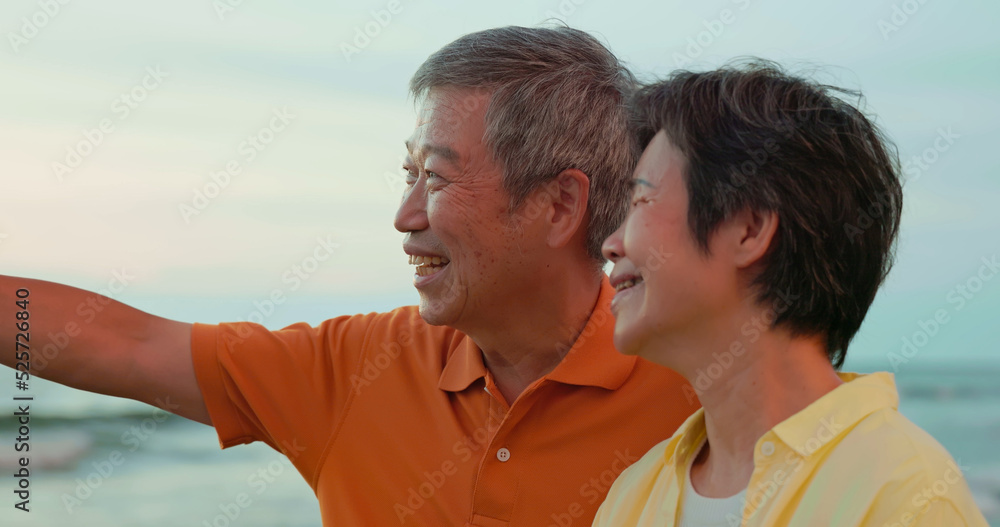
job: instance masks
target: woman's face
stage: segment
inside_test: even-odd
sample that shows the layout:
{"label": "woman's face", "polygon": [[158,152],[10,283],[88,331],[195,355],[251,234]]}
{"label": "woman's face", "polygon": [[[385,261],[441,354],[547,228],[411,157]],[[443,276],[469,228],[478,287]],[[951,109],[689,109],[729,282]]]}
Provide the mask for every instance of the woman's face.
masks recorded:
{"label": "woman's face", "polygon": [[725,306],[736,286],[731,267],[727,268],[718,254],[707,255],[698,247],[688,226],[688,196],[684,175],[685,159],[661,129],[647,146],[634,172],[632,202],[627,219],[604,243],[603,254],[615,264],[610,281],[618,289],[610,308],[616,319],[614,343],[625,354],[637,354],[658,363],[669,365],[676,362],[664,352],[681,353],[669,344],[691,342],[686,337],[712,331],[712,320],[725,312]]}

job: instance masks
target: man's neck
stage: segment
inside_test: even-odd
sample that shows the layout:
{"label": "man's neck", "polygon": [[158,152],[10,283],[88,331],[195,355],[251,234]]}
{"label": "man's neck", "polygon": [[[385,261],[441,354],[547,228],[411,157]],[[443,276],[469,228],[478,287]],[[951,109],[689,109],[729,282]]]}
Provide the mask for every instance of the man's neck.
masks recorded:
{"label": "man's neck", "polygon": [[563,273],[562,278],[549,280],[538,294],[524,300],[522,305],[503,310],[488,330],[467,333],[482,350],[484,363],[507,403],[512,404],[527,387],[554,369],[570,349],[585,326],[596,304],[600,292],[602,275],[582,270],[577,274]]}

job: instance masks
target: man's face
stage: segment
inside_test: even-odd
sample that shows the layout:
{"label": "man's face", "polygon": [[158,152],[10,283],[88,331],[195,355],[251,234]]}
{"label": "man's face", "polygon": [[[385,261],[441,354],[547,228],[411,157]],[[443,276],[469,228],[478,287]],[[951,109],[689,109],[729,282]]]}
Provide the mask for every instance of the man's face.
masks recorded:
{"label": "man's face", "polygon": [[407,142],[408,155],[404,167],[407,173],[407,186],[394,222],[396,229],[405,233],[404,250],[417,266],[414,282],[420,296],[420,314],[428,323],[455,327],[467,332],[480,327],[501,324],[504,312],[517,302],[530,286],[528,271],[531,266],[532,229],[517,228],[508,211],[508,196],[501,186],[501,170],[484,145],[485,113],[490,94],[479,91],[449,88],[436,88],[431,90],[418,112],[415,130]]}
{"label": "man's face", "polygon": [[698,247],[688,227],[688,195],[682,171],[686,160],[661,130],[645,150],[634,173],[632,203],[629,214],[623,225],[604,242],[604,255],[615,263],[610,282],[619,289],[612,302],[611,311],[616,317],[614,340],[617,348],[624,353],[637,354],[656,360],[666,342],[686,342],[684,335],[712,331],[710,321],[724,312],[726,303],[737,289],[731,270],[722,265],[723,259],[711,244],[712,256],[705,256]]}

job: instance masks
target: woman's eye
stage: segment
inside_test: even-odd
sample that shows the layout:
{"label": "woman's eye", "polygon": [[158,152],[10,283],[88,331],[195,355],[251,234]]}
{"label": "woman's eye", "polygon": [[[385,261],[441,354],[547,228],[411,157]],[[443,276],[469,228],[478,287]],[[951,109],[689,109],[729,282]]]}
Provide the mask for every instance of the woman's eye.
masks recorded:
{"label": "woman's eye", "polygon": [[404,172],[405,178],[407,183],[410,184],[414,183],[418,177],[416,171],[411,167],[405,165],[401,167]]}

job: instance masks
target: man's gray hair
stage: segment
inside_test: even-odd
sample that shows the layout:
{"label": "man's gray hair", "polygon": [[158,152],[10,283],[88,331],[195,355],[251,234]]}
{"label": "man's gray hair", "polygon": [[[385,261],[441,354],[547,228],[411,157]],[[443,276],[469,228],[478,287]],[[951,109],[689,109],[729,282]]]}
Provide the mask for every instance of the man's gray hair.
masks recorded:
{"label": "man's gray hair", "polygon": [[590,181],[588,210],[590,214],[587,236],[587,253],[603,267],[605,260],[601,253],[602,242],[620,225],[628,210],[629,181],[640,151],[628,131],[626,101],[636,87],[635,77],[601,42],[585,32],[567,27],[535,28],[509,26],[468,34],[452,42],[430,56],[419,68],[410,80],[410,92],[416,98],[424,97],[434,87],[452,87],[481,90],[491,95],[486,112],[484,144],[502,168],[502,186],[509,195],[511,212],[518,210],[533,191],[566,169],[575,168],[586,174]]}

